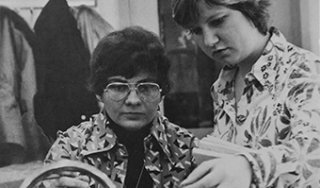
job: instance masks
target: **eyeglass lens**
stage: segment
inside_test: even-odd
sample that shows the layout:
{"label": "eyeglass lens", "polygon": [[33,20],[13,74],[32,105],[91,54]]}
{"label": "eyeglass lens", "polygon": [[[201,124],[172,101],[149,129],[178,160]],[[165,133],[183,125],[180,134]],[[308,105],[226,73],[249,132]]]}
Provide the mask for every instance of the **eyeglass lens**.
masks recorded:
{"label": "eyeglass lens", "polygon": [[148,102],[151,102],[157,99],[160,94],[161,90],[158,84],[154,83],[141,83],[137,84],[121,83],[112,83],[108,85],[107,86],[106,90],[112,100],[119,101],[123,99],[128,95],[131,90],[131,88],[134,88],[141,99]]}

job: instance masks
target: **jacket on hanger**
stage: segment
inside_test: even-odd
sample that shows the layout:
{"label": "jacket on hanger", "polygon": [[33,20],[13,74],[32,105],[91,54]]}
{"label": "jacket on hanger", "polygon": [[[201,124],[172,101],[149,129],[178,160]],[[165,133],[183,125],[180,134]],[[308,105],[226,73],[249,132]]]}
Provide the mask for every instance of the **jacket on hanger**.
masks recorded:
{"label": "jacket on hanger", "polygon": [[93,9],[87,6],[83,5],[82,5],[78,7],[73,7],[71,8],[71,12],[75,18],[77,22],[78,29],[79,29],[86,48],[89,50],[89,51],[91,55],[93,51],[97,44],[100,40],[103,37],[114,30],[112,26],[106,21]]}
{"label": "jacket on hanger", "polygon": [[34,118],[34,110],[33,99],[37,89],[36,78],[35,61],[40,60],[36,45],[36,39],[34,34],[25,21],[17,14],[13,11],[5,7],[0,7],[0,102],[0,166],[11,164],[42,157],[47,151],[48,147],[48,143],[41,129],[37,124]]}
{"label": "jacket on hanger", "polygon": [[88,50],[86,49],[79,30],[77,27],[77,23],[71,12],[66,0],[50,0],[43,9],[36,21],[34,29],[36,34],[40,41],[44,56],[46,73],[42,92],[37,95],[35,99],[35,112],[37,121],[51,138],[55,139],[57,130],[66,130],[70,125],[79,123],[94,113],[98,111],[98,108],[94,94],[90,93],[86,88],[86,82],[89,71],[89,61],[90,55]]}

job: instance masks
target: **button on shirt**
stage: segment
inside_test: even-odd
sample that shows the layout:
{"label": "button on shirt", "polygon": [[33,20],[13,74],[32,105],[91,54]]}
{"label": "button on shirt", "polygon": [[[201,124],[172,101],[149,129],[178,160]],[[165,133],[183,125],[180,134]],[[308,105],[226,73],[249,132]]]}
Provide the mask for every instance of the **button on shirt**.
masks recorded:
{"label": "button on shirt", "polygon": [[227,141],[255,149],[256,152],[242,154],[249,160],[253,170],[253,176],[252,187],[290,187],[294,188],[301,187],[320,187],[320,91],[320,59],[312,53],[299,48],[288,42],[276,28],[270,28],[271,37],[266,46],[262,55],[253,66],[251,70],[245,77],[245,87],[242,96],[236,105],[235,100],[235,91],[234,87],[235,79],[238,69],[237,67],[223,67],[218,79],[212,86],[211,91],[214,109],[214,130],[213,135]]}

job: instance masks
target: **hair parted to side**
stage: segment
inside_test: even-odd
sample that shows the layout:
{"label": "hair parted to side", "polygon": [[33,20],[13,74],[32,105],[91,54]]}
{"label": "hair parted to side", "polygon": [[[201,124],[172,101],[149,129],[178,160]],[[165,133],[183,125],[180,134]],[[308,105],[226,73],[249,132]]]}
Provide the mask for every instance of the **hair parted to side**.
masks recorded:
{"label": "hair parted to side", "polygon": [[240,11],[244,16],[251,20],[260,33],[265,34],[268,32],[269,26],[268,27],[269,15],[268,8],[270,4],[270,0],[176,0],[172,0],[172,16],[175,21],[180,25],[186,29],[189,29],[194,26],[197,22],[199,18],[199,14],[198,3],[202,1],[210,7],[219,5],[221,6],[225,6],[232,9]]}
{"label": "hair parted to side", "polygon": [[148,73],[155,76],[157,82],[162,89],[162,95],[168,94],[170,87],[168,73],[170,64],[167,56],[166,56],[164,48],[157,35],[138,26],[132,26],[124,29],[112,32],[107,35],[102,39],[100,41],[95,49],[91,58],[90,67],[90,76],[88,82],[88,89],[97,95],[101,95],[107,83],[108,78],[115,76],[123,76],[126,78],[131,78],[140,73]]}

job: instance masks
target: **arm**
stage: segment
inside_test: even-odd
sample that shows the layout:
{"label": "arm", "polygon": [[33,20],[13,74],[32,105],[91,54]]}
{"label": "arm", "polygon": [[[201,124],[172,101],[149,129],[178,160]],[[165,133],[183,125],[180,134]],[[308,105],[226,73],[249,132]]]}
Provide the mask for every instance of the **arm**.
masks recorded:
{"label": "arm", "polygon": [[[81,133],[77,127],[72,127],[65,132],[58,132],[58,137],[50,149],[45,159],[45,163],[52,163],[65,160],[63,159],[68,159],[77,161],[81,161],[81,157],[79,154],[81,150],[84,137]],[[57,187],[61,186],[68,187],[77,187],[84,188],[89,187],[89,183],[90,179],[86,176],[81,176],[76,172],[67,171],[59,173],[59,176],[53,174],[50,180],[45,180],[42,185],[45,187]]]}
{"label": "arm", "polygon": [[63,159],[80,160],[81,160],[80,156],[79,155],[81,148],[82,141],[83,139],[76,127],[71,127],[71,128],[64,132],[59,131],[57,134],[57,138],[56,140],[50,149],[45,159],[45,163],[49,163]]}
{"label": "arm", "polygon": [[251,179],[251,171],[249,163],[243,156],[235,156],[231,155],[227,157],[218,158],[206,161],[200,164],[188,177],[188,178],[181,182],[180,187],[189,188],[195,188],[202,187],[209,188],[213,187],[222,188],[239,188],[237,187],[245,188],[249,188]]}
{"label": "arm", "polygon": [[[284,108],[285,116],[279,119],[283,124],[287,123],[289,125],[285,132],[288,134],[277,135],[279,137],[286,136],[289,139],[283,139],[278,145],[268,148],[262,149],[256,153],[251,153],[246,155],[252,166],[255,184],[259,187],[264,187],[268,185],[272,185],[277,180],[282,182],[286,185],[291,185],[295,183],[297,187],[307,187],[307,185],[314,187],[315,183],[319,181],[319,177],[320,163],[320,150],[319,146],[320,130],[320,95],[319,91],[320,87],[320,80],[319,76],[307,76],[309,77],[296,79],[294,86],[289,89],[285,94],[286,99]],[[291,83],[289,79],[288,85]]]}
{"label": "arm", "polygon": [[[317,72],[311,72],[319,70],[318,63],[314,64],[306,62],[309,67],[303,67],[303,65],[296,66],[287,77],[286,82],[281,91],[281,95],[283,107],[281,115],[271,122],[276,126],[272,126],[275,130],[275,145],[267,148],[260,148],[259,150],[248,153],[242,153],[249,163],[249,171],[244,161],[238,164],[232,163],[238,159],[232,158],[222,160],[220,159],[215,159],[201,166],[202,170],[195,171],[189,176],[193,176],[192,181],[196,182],[207,177],[207,181],[202,184],[209,187],[212,180],[216,181],[219,176],[217,172],[220,171],[220,180],[213,185],[221,185],[238,169],[238,175],[234,176],[238,183],[245,178],[252,176],[252,185],[256,187],[264,187],[271,186],[275,183],[286,186],[301,187],[318,187],[319,178],[320,158],[319,140],[320,136],[320,96],[319,92],[320,86],[320,78]],[[227,167],[231,164],[235,165],[233,169],[225,170],[218,169],[222,164]],[[234,187],[249,187],[249,185],[236,186],[236,183]],[[190,182],[190,177],[183,183]],[[222,176],[221,177],[221,173],[226,173]],[[242,165],[241,169],[238,165]]]}

